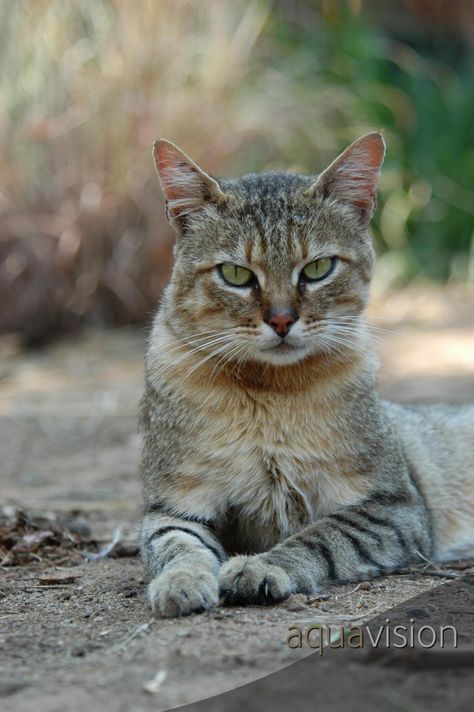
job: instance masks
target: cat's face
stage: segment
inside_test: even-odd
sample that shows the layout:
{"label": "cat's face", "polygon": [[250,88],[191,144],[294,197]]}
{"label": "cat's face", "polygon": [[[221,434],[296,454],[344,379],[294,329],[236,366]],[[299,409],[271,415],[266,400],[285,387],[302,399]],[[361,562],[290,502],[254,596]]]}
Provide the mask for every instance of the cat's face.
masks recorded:
{"label": "cat's face", "polygon": [[374,256],[367,225],[374,208],[377,181],[384,151],[383,141],[379,134],[369,134],[351,146],[319,178],[292,174],[258,174],[232,180],[214,181],[171,144],[161,141],[155,147],[155,158],[167,202],[168,215],[179,231],[173,274],[165,298],[167,323],[180,342],[218,363],[256,361],[288,366],[320,353],[339,356],[359,348],[362,334],[359,317],[366,304]]}

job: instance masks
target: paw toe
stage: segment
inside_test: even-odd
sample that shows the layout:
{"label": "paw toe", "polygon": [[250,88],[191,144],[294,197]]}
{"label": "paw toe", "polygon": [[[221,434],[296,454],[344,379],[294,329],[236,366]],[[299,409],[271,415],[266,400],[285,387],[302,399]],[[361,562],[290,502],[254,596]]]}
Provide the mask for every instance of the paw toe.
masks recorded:
{"label": "paw toe", "polygon": [[231,604],[248,603],[266,605],[285,600],[293,592],[289,575],[280,567],[269,564],[256,557],[236,557],[228,562],[222,569],[220,579],[220,594],[224,601]]}
{"label": "paw toe", "polygon": [[210,574],[203,574],[195,575],[191,572],[178,570],[159,575],[150,583],[149,593],[152,609],[155,616],[169,618],[183,616],[207,610],[218,602],[218,592],[217,579]]}

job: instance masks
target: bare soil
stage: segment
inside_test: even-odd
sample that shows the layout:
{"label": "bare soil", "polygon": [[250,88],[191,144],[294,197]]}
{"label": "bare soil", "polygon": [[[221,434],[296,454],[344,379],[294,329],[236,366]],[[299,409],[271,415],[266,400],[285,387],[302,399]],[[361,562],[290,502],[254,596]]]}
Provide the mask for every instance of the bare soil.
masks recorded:
{"label": "bare soil", "polygon": [[[136,532],[140,517],[140,488],[137,472],[140,442],[136,427],[136,413],[141,385],[145,332],[125,329],[104,332],[91,331],[36,352],[22,353],[13,337],[0,339],[0,462],[2,487],[0,505],[0,694],[2,710],[15,712],[95,709],[120,711],[161,710],[201,699],[249,682],[295,662],[312,650],[293,650],[287,646],[288,627],[297,624],[363,622],[458,575],[464,564],[431,574],[432,568],[332,589],[314,601],[299,595],[276,607],[218,608],[207,614],[176,620],[152,620],[144,593],[144,581],[136,550]],[[443,293],[423,288],[396,295],[375,307],[371,320],[392,334],[380,333],[381,391],[398,402],[474,402],[474,297],[465,294]]]}

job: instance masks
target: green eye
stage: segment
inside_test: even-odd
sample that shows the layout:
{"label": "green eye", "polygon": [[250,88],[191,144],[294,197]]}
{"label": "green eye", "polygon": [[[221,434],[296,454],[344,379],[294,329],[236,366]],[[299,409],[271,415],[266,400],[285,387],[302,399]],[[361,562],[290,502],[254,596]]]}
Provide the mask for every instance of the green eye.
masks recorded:
{"label": "green eye", "polygon": [[219,267],[220,272],[225,281],[232,285],[241,287],[250,285],[254,281],[255,277],[253,273],[248,269],[244,267],[230,263],[222,263]]}
{"label": "green eye", "polygon": [[310,281],[315,281],[320,280],[329,275],[333,268],[335,263],[335,258],[323,258],[314,261],[306,265],[302,270],[303,277]]}

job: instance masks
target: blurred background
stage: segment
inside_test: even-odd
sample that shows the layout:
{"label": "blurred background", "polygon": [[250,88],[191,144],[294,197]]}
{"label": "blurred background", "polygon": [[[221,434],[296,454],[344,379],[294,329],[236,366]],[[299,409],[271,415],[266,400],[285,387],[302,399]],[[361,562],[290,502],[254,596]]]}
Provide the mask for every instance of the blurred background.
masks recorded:
{"label": "blurred background", "polygon": [[216,176],[276,168],[316,173],[351,141],[369,129],[382,129],[389,147],[373,229],[379,254],[375,294],[384,295],[412,283],[474,285],[474,8],[470,0],[199,0],[70,0],[1,0],[0,11],[0,333],[20,336],[24,344],[37,345],[57,335],[86,326],[99,327],[147,322],[169,274],[173,236],[167,224],[151,157],[151,145],[157,135],[171,139]]}
{"label": "blurred background", "polygon": [[[378,257],[370,315],[381,360],[380,392],[401,403],[474,402],[474,2],[468,0],[7,0],[0,0],[0,563],[1,577],[0,698],[8,693],[11,710],[92,709],[114,710],[163,709],[240,685],[294,661],[296,653],[278,640],[277,622],[317,613],[311,608],[226,612],[220,618],[161,622],[151,636],[140,561],[134,556],[141,511],[137,411],[142,387],[146,329],[170,272],[173,241],[151,155],[152,141],[160,135],[174,141],[209,172],[227,176],[272,168],[317,173],[354,139],[373,128],[384,131],[388,149],[373,228]],[[370,593],[357,587],[323,602],[339,620],[369,617],[440,582],[421,572],[417,578],[386,579]],[[379,708],[419,709],[420,679],[414,678]],[[159,699],[143,683],[169,668]],[[455,679],[456,693],[470,700],[459,677]]]}

